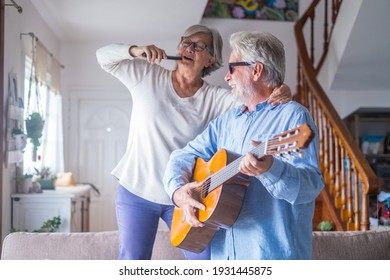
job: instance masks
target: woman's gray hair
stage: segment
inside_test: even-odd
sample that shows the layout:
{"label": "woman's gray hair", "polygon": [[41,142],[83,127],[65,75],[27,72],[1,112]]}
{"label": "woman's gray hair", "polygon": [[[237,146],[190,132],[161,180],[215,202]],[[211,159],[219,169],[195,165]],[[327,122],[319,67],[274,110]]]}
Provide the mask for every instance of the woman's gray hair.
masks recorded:
{"label": "woman's gray hair", "polygon": [[250,63],[261,62],[264,66],[265,74],[263,80],[265,83],[274,88],[280,85],[284,82],[285,74],[285,53],[283,44],[280,40],[270,33],[256,31],[252,32],[240,31],[242,32],[237,32],[231,35],[230,40],[230,46],[233,52],[244,61]]}
{"label": "woman's gray hair", "polygon": [[212,41],[212,46],[208,46],[208,49],[211,55],[216,59],[215,63],[208,67],[203,69],[202,77],[204,77],[208,75],[212,72],[217,70],[223,66],[222,52],[223,42],[222,38],[220,34],[216,29],[210,28],[204,25],[193,25],[188,28],[181,37],[190,37],[197,33],[205,33],[209,35],[211,37]]}

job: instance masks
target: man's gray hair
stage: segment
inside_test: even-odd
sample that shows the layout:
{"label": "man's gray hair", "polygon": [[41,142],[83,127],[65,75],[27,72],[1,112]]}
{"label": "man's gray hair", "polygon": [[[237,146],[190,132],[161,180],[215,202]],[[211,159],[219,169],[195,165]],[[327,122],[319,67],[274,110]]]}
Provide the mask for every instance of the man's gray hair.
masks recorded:
{"label": "man's gray hair", "polygon": [[265,73],[263,80],[265,83],[274,88],[280,85],[284,82],[285,74],[285,53],[283,44],[280,40],[270,33],[256,31],[252,32],[242,31],[241,32],[237,32],[231,35],[230,40],[230,46],[233,52],[244,61],[250,63],[261,62],[264,66]]}
{"label": "man's gray hair", "polygon": [[210,53],[216,60],[216,62],[209,67],[203,69],[202,77],[208,76],[212,72],[217,70],[223,66],[222,52],[223,42],[223,41],[220,34],[216,29],[207,27],[208,26],[202,25],[193,25],[188,28],[181,37],[190,37],[197,33],[205,33],[209,35],[211,37],[212,41],[212,46],[208,46],[208,49]]}

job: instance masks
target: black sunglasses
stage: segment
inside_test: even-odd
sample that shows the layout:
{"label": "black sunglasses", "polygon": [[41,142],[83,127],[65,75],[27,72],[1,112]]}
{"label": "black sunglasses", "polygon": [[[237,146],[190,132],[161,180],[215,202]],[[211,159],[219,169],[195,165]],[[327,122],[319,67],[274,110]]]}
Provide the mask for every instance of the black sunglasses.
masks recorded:
{"label": "black sunglasses", "polygon": [[239,66],[249,66],[254,64],[252,63],[242,62],[242,61],[240,62],[232,62],[228,63],[229,69],[229,73],[232,74],[233,74],[233,71],[234,67]]}

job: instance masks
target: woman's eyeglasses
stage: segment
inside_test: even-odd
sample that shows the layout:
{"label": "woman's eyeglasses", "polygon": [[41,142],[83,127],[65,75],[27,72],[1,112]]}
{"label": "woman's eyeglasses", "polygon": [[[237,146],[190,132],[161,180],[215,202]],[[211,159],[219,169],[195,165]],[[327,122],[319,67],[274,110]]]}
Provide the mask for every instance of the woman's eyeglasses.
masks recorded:
{"label": "woman's eyeglasses", "polygon": [[240,62],[232,62],[228,63],[229,69],[229,73],[232,74],[233,74],[233,71],[234,67],[239,66],[250,66],[254,64],[252,63],[242,62],[242,61]]}
{"label": "woman's eyeglasses", "polygon": [[194,42],[187,38],[185,38],[180,42],[181,47],[187,48],[193,45],[193,49],[197,52],[201,52],[205,50],[206,49],[208,49],[207,45],[203,42],[199,41],[198,42]]}

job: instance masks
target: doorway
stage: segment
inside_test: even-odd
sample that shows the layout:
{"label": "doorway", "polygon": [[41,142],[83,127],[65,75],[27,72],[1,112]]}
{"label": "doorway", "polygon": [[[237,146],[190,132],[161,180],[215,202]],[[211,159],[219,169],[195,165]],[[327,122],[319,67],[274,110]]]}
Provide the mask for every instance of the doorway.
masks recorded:
{"label": "doorway", "polygon": [[119,161],[126,149],[131,111],[131,101],[129,93],[121,94],[104,93],[98,94],[95,93],[93,97],[85,97],[85,94],[81,94],[75,101],[77,111],[70,124],[68,132],[77,131],[73,147],[69,147],[69,151],[76,151],[68,153],[74,165],[71,169],[75,171],[76,181],[82,183],[91,183],[99,190],[100,194],[91,189],[91,201],[89,211],[90,212],[89,219],[90,221],[89,230],[95,232],[117,230],[115,207],[115,198],[117,185],[117,181],[111,174],[111,172]]}

